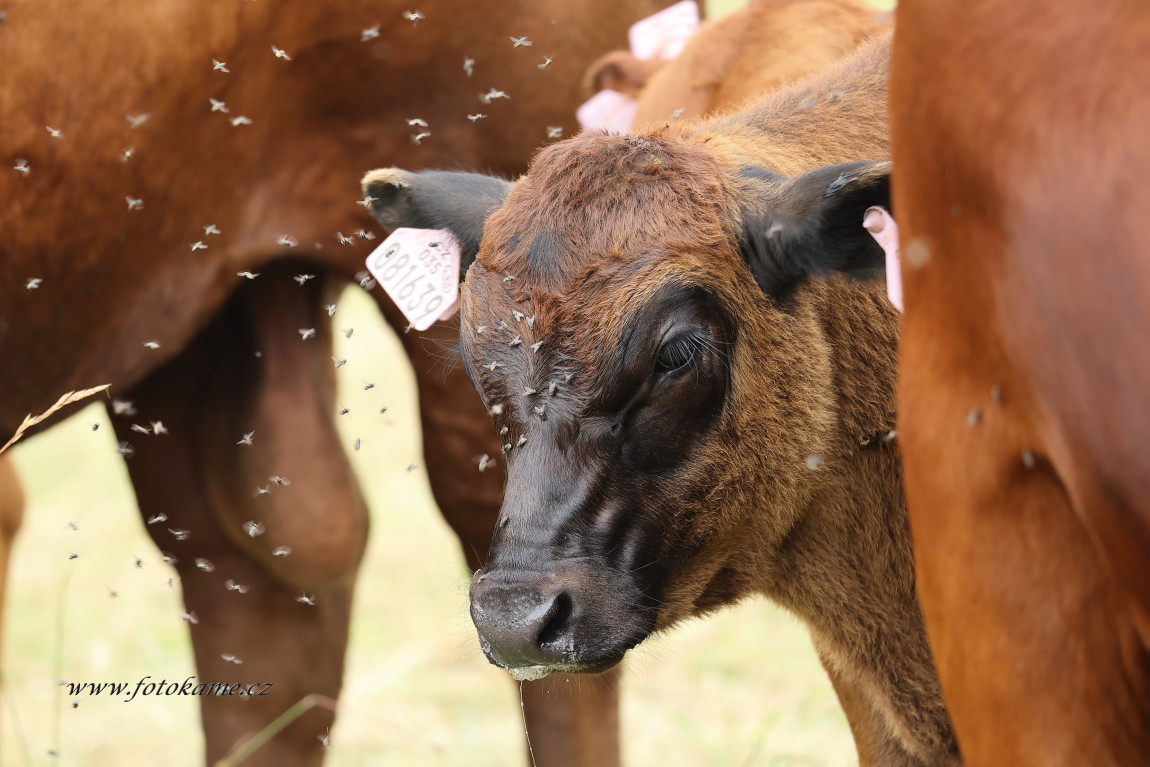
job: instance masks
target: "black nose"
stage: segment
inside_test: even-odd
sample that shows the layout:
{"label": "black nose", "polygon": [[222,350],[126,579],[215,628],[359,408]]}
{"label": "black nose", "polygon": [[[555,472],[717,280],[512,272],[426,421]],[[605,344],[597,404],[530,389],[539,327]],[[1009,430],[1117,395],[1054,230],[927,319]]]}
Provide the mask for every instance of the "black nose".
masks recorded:
{"label": "black nose", "polygon": [[555,665],[574,662],[574,647],[572,625],[574,606],[570,593],[546,576],[523,573],[479,574],[471,586],[471,613],[485,651],[494,662],[508,668],[542,665]]}

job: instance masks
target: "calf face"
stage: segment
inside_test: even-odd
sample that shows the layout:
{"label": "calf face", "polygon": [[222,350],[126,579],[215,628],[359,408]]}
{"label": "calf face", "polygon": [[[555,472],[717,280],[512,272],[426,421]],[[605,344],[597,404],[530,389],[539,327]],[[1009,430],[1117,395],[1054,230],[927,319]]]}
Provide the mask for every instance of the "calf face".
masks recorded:
{"label": "calf face", "polygon": [[[770,289],[786,301],[802,266],[756,251],[749,270],[738,243],[767,246],[760,224],[740,233],[733,194],[716,164],[693,146],[669,140],[589,136],[545,153],[491,221],[482,257],[464,285],[462,349],[465,363],[503,435],[508,468],[506,499],[487,570],[473,582],[472,613],[490,658],[501,665],[596,670],[612,665],[660,624],[728,602],[749,590],[748,574],[732,562],[744,549],[731,538],[746,523],[748,478],[737,408],[748,399],[747,362],[798,372],[794,349],[753,351],[758,337],[775,336],[747,323],[742,307],[763,301],[750,274],[759,270]],[[805,225],[814,213],[792,198],[805,183],[771,179],[756,190],[755,204],[767,206],[772,221],[786,220],[795,239],[823,240]],[[786,431],[810,432],[800,413],[774,409],[758,414]],[[541,204],[574,168],[579,176],[567,199]],[[815,182],[821,192],[843,173],[836,169]],[[772,522],[777,539],[791,525],[785,518]]]}
{"label": "calf face", "polygon": [[[755,167],[729,169],[698,144],[668,135],[639,138],[588,134],[543,150],[529,174],[512,188],[495,179],[466,178],[474,200],[509,191],[506,203],[489,218],[480,254],[463,285],[462,351],[464,363],[501,433],[508,471],[505,501],[486,567],[472,582],[472,614],[489,658],[505,668],[592,671],[610,667],[658,626],[729,602],[753,589],[757,579],[743,561],[749,536],[766,535],[756,556],[786,538],[805,492],[792,475],[810,456],[829,454],[830,403],[819,401],[829,368],[808,356],[818,345],[809,301],[797,295],[810,274],[832,268],[866,271],[881,263],[881,252],[860,225],[865,208],[887,200],[886,163],[857,163],[820,169],[792,179]],[[373,174],[366,189],[390,216],[407,209],[406,221],[426,221],[441,178],[390,171]],[[464,233],[477,213],[453,206],[454,214],[433,219]]]}

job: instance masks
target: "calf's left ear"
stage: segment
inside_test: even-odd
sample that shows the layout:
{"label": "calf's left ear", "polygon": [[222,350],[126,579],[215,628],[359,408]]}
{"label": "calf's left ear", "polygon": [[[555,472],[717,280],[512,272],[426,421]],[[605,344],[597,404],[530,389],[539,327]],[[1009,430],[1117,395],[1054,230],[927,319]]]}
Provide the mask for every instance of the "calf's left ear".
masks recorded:
{"label": "calf's left ear", "polygon": [[362,186],[375,218],[388,230],[404,227],[427,229],[445,229],[451,231],[461,246],[461,279],[476,257],[486,218],[503,204],[512,186],[511,182],[495,177],[476,173],[435,171],[412,172],[396,168],[369,171],[362,180]]}
{"label": "calf's left ear", "polygon": [[607,53],[591,64],[584,76],[585,89],[596,93],[605,89],[617,91],[636,99],[640,92],[650,79],[652,75],[666,64],[666,60],[660,58],[650,59],[640,59],[628,51],[619,50]]}
{"label": "calf's left ear", "polygon": [[772,298],[784,298],[800,282],[809,276],[840,272],[859,278],[877,278],[883,274],[885,252],[863,225],[866,210],[874,205],[890,209],[890,162],[858,162],[827,166],[790,179],[758,168],[744,168],[742,176],[746,192],[742,205],[743,227],[740,246],[757,283]]}

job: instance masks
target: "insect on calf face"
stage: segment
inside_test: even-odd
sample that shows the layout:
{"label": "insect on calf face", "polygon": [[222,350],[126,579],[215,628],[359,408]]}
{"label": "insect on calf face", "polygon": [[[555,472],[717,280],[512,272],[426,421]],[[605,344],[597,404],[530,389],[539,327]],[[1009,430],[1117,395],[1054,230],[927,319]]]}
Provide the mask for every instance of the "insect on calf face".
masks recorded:
{"label": "insect on calf face", "polygon": [[593,308],[573,314],[536,301],[515,302],[503,276],[476,265],[468,277],[462,353],[502,436],[508,475],[503,508],[486,567],[476,575],[471,589],[472,613],[485,652],[492,661],[525,675],[549,670],[596,671],[610,667],[654,630],[666,579],[678,563],[692,553],[690,501],[678,488],[698,485],[679,480],[691,472],[721,416],[730,385],[727,351],[733,342],[733,327],[710,294],[696,287],[668,283],[632,298],[626,313],[604,313]]}

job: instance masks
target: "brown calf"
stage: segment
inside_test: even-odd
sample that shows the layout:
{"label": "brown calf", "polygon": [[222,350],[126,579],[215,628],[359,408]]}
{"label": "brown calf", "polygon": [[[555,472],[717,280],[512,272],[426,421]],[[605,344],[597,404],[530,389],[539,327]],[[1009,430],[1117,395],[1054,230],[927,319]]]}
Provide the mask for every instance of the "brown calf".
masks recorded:
{"label": "brown calf", "polygon": [[906,311],[899,390],[901,435],[922,605],[943,688],[965,759],[975,765],[1136,765],[1150,761],[1150,262],[1150,186],[1150,6],[1138,0],[1057,3],[899,0],[892,83],[895,212],[902,230]]}
{"label": "brown calf", "polygon": [[586,74],[593,90],[613,89],[638,98],[638,106],[634,120],[635,129],[653,125],[672,118],[695,118],[728,108],[825,68],[854,49],[866,39],[889,27],[888,17],[861,0],[751,0],[745,6],[721,18],[704,23],[679,56],[670,62],[638,59],[627,51],[615,51],[599,59]]}
{"label": "brown calf", "polygon": [[[378,163],[461,164],[519,173],[551,125],[571,128],[587,59],[622,43],[627,25],[667,4],[661,0],[445,1],[414,15],[402,0],[346,0],[336,3],[89,0],[6,3],[0,39],[0,444],[28,413],[40,413],[66,391],[110,382],[114,396],[134,401],[138,416],[114,418],[118,436],[136,450],[127,465],[149,533],[176,559],[187,609],[199,618],[190,629],[200,678],[227,679],[235,673],[222,655],[243,657],[248,678],[276,680],[277,697],[200,697],[209,763],[308,693],[339,696],[353,587],[367,532],[367,510],[333,423],[335,369],[330,358],[331,304],[359,270],[370,247],[356,232],[373,224],[348,176],[368,153]],[[500,506],[499,473],[468,470],[475,455],[499,450],[463,372],[444,374],[432,350],[438,343],[455,344],[457,331],[445,324],[401,337],[417,371],[427,464],[436,498],[477,568]],[[535,751],[546,764],[610,764],[616,761],[613,689],[571,695],[572,685],[524,688]],[[318,765],[329,712],[307,713],[244,764]],[[253,498],[273,475],[289,477],[290,485]],[[163,422],[164,436],[132,431],[132,423]],[[390,301],[380,306],[396,329],[406,324]],[[513,47],[510,36],[527,36],[535,47]],[[229,579],[249,588],[245,595],[226,589]],[[314,606],[297,602],[300,591],[315,595]],[[196,557],[215,564],[211,573],[196,568]],[[262,524],[265,534],[252,537],[247,522]],[[250,445],[236,445],[246,432],[255,432]],[[192,531],[178,540],[167,529]]]}
{"label": "brown calf", "polygon": [[[878,281],[857,282],[828,272],[871,273],[883,255],[860,225],[866,207],[887,202],[886,41],[880,39],[824,74],[731,115],[696,123],[673,123],[634,137],[588,132],[545,149],[515,185],[483,176],[375,171],[364,180],[381,217],[463,231],[467,251],[477,246],[465,232],[505,197],[486,222],[481,247],[463,285],[462,348],[464,362],[500,432],[508,469],[503,507],[487,564],[472,581],[472,615],[489,659],[521,676],[609,669],[652,632],[758,592],[785,606],[805,621],[845,709],[864,765],[946,765],[959,759],[933,669],[917,604],[897,445],[885,437],[893,427],[897,317]],[[474,201],[468,209],[443,212],[445,196]]]}

